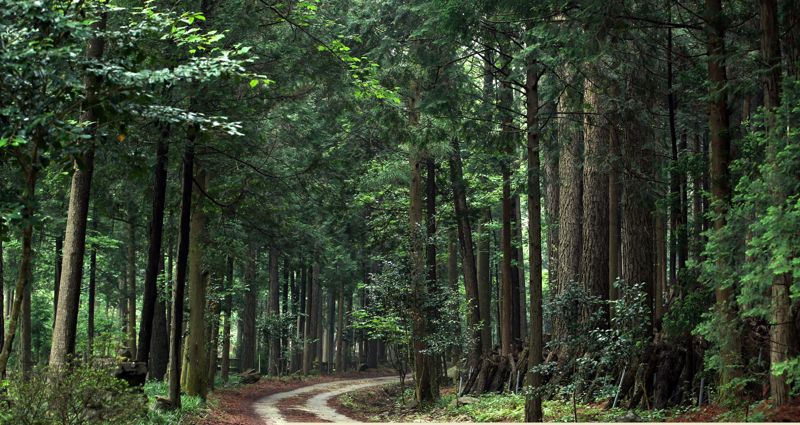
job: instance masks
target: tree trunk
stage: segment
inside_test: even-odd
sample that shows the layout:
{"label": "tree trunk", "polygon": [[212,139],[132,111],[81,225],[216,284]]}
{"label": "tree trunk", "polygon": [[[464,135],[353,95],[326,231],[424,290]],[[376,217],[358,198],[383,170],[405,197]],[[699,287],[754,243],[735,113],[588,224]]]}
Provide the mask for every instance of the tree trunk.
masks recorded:
{"label": "tree trunk", "polygon": [[[542,379],[541,374],[533,369],[541,364],[543,359],[543,322],[542,299],[542,261],[541,226],[540,152],[538,113],[539,109],[538,82],[540,75],[533,64],[529,64],[526,74],[526,111],[527,133],[527,155],[528,159],[527,176],[527,192],[529,237],[529,251],[530,271],[529,275],[531,324],[529,334],[527,372],[525,378],[526,384],[531,386],[535,392],[542,387]],[[541,395],[530,394],[526,396],[525,411],[525,422],[541,422],[543,418]]]}
{"label": "tree trunk", "polygon": [[[54,266],[55,271],[54,282],[53,316],[55,317],[57,311],[57,307],[59,288],[60,281],[62,269],[63,240],[62,235],[57,235],[55,242],[55,262]],[[55,323],[53,321],[53,326]]]}
{"label": "tree trunk", "polygon": [[20,360],[23,379],[29,379],[33,368],[32,351],[32,340],[31,303],[31,294],[33,283],[32,267],[28,269],[27,283],[23,292],[21,332]]}
{"label": "tree trunk", "polygon": [[[488,344],[485,352],[490,352],[491,336],[487,323],[481,325],[481,317],[477,265],[473,245],[473,239],[469,213],[466,198],[466,189],[463,177],[463,170],[458,139],[452,138],[452,152],[449,162],[453,188],[455,217],[458,224],[458,236],[461,253],[467,308],[467,327],[473,332],[469,336],[471,341],[469,355],[469,365],[474,368],[478,367],[484,344],[483,328],[487,328],[488,338]],[[481,248],[481,241],[477,246]]]}
{"label": "tree trunk", "polygon": [[281,349],[281,362],[279,366],[280,373],[288,372],[289,363],[291,358],[290,355],[289,337],[288,330],[283,330],[283,323],[286,321],[282,319],[291,317],[289,301],[290,273],[289,258],[285,256],[284,258],[282,271],[283,275],[283,278],[281,290],[281,312],[282,316],[281,339],[280,343]]}
{"label": "tree trunk", "polygon": [[344,317],[345,313],[344,305],[345,297],[344,295],[345,289],[342,284],[339,288],[338,300],[337,305],[338,309],[337,316],[337,328],[336,349],[335,370],[339,373],[344,372],[344,358],[343,354],[345,329],[345,321]]}
{"label": "tree trunk", "polygon": [[[448,285],[451,292],[457,295],[458,291],[458,282],[459,278],[458,267],[458,256],[456,238],[457,229],[452,229],[448,233],[449,237],[448,244],[448,256],[447,267]],[[461,358],[461,345],[457,344],[452,348],[451,358],[452,364],[458,366]],[[472,322],[471,314],[473,310],[477,311],[477,305],[474,299],[467,297],[468,322]],[[454,335],[459,336],[463,335],[461,327],[461,319],[457,313],[453,329]],[[476,336],[479,338],[480,334],[478,332],[477,335],[469,335],[470,340]],[[479,344],[473,344],[473,346],[479,348]],[[479,340],[474,342],[479,343]]]}
{"label": "tree trunk", "polygon": [[234,286],[233,277],[233,256],[228,255],[226,261],[225,290],[226,290],[224,302],[224,314],[223,335],[221,361],[221,378],[223,383],[227,384],[229,379],[230,359],[231,332],[232,310],[232,296],[231,292]]}
{"label": "tree trunk", "polygon": [[127,334],[128,348],[133,356],[137,354],[136,345],[136,276],[137,272],[136,261],[136,247],[135,219],[135,215],[130,207],[128,218],[126,225],[128,243],[126,253],[126,290],[125,292],[127,300]]}
{"label": "tree trunk", "polygon": [[256,278],[256,263],[257,251],[254,243],[250,242],[245,266],[244,279],[247,286],[247,290],[243,302],[244,303],[242,315],[242,336],[240,358],[240,370],[245,371],[256,368],[256,343],[257,338],[256,331],[256,314],[258,299],[258,286]]}
{"label": "tree trunk", "polygon": [[[556,285],[550,288],[552,298],[560,297],[567,287],[577,283],[580,277],[582,245],[582,222],[583,210],[582,191],[583,179],[581,171],[582,161],[581,136],[568,117],[560,117],[559,124],[560,151],[558,170],[560,179],[559,186],[558,230],[559,234],[558,259],[558,269]],[[566,337],[566,324],[565,319],[555,315],[553,321],[552,340],[557,343]],[[575,101],[572,96],[567,90],[559,100],[559,109],[564,111],[574,109],[579,102]]]}
{"label": "tree trunk", "polygon": [[[169,355],[168,326],[166,312],[165,296],[157,292],[155,295],[155,304],[153,307],[153,318],[151,322],[150,343],[148,358],[148,372],[150,379],[155,379],[161,381],[166,373]],[[159,274],[162,274],[164,270],[164,259],[162,255],[160,259]],[[139,347],[141,352],[141,338],[140,340]]]}
{"label": "tree trunk", "polygon": [[[81,159],[75,161],[75,171],[72,178],[66,232],[64,252],[64,262],[60,285],[58,307],[52,337],[51,349],[49,362],[51,366],[59,367],[70,361],[75,352],[76,335],[81,282],[82,278],[86,231],[94,153],[91,149]],[[84,113],[84,120],[94,122],[93,114]]]}
{"label": "tree trunk", "polygon": [[[208,359],[208,374],[207,379],[209,392],[213,392],[215,387],[215,379],[217,368],[219,337],[220,303],[216,300],[212,298],[209,302],[209,306],[208,310],[211,315],[209,327],[209,344],[207,361]],[[208,282],[212,279],[211,275],[208,276]]]}
{"label": "tree trunk", "polygon": [[[429,295],[425,264],[425,230],[423,226],[423,200],[421,178],[421,154],[417,147],[412,147],[409,158],[410,172],[410,199],[409,220],[410,258],[411,306],[412,340],[414,364],[415,396],[418,404],[426,404],[434,401],[439,398],[438,378],[435,355],[429,352],[429,315],[425,305]],[[419,94],[419,87],[413,83],[409,100],[409,122],[411,127],[415,127],[418,123],[418,113],[416,104]]]}
{"label": "tree trunk", "polygon": [[336,295],[334,289],[329,287],[328,290],[328,303],[327,301],[328,309],[327,318],[326,341],[327,350],[325,354],[326,370],[327,373],[331,373],[333,368],[334,356],[334,347],[335,341],[334,337],[336,318]]}
{"label": "tree trunk", "polygon": [[617,279],[621,276],[619,268],[620,264],[620,237],[619,233],[620,227],[619,209],[620,205],[620,164],[622,160],[620,152],[618,128],[612,127],[610,131],[609,174],[608,205],[609,216],[608,239],[609,261],[608,285],[609,285],[608,299],[613,300],[618,299],[618,291],[614,284]]}
{"label": "tree trunk", "polygon": [[203,270],[203,258],[207,219],[204,209],[204,195],[208,186],[208,177],[204,168],[198,165],[195,180],[198,190],[193,192],[192,210],[189,239],[188,267],[189,291],[189,315],[187,343],[186,386],[184,390],[188,395],[197,395],[205,399],[208,387],[208,376],[207,369],[208,363],[206,346],[207,340],[205,333],[207,325],[205,315],[207,300],[208,272]]}
{"label": "tree trunk", "polygon": [[315,336],[313,307],[315,296],[314,278],[313,271],[303,271],[303,279],[306,286],[305,293],[308,299],[304,304],[306,315],[304,322],[303,351],[302,373],[306,376],[313,367],[313,340]]}
{"label": "tree trunk", "polygon": [[[95,317],[96,295],[97,255],[97,248],[94,243],[91,248],[90,259],[90,270],[88,294],[87,309],[87,346],[84,359],[87,363],[93,356],[93,346],[95,331]],[[93,232],[97,232],[98,220],[97,212],[95,206],[91,225]]]}
{"label": "tree trunk", "polygon": [[270,245],[269,252],[269,281],[268,308],[268,315],[270,326],[268,331],[269,339],[269,373],[274,376],[280,375],[280,360],[281,354],[280,337],[278,325],[280,320],[280,307],[279,309],[280,293],[279,288],[278,251],[276,247]]}
{"label": "tree trunk", "polygon": [[[781,105],[780,83],[781,73],[781,53],[778,28],[778,13],[776,0],[760,0],[761,52],[763,64],[768,70],[763,76],[764,106],[767,115],[765,120],[767,133],[774,135],[778,126],[773,111]],[[793,279],[791,272],[778,274],[773,277],[771,288],[771,301],[772,313],[770,331],[770,362],[773,367],[778,364],[789,360],[796,337],[792,320],[790,290]],[[777,405],[788,404],[790,397],[786,372],[778,375],[770,372],[770,392],[773,403]],[[776,182],[771,186],[776,204],[782,206],[786,201],[786,195],[780,188],[780,182]],[[772,141],[767,149],[768,160],[778,166],[776,142]]]}
{"label": "tree trunk", "polygon": [[481,341],[481,353],[484,357],[492,351],[492,324],[491,301],[491,281],[490,258],[490,232],[488,225],[491,221],[491,213],[489,208],[483,208],[482,215],[478,225],[477,258],[476,266],[477,278],[477,286],[478,292],[477,296],[479,311]]}
{"label": "tree trunk", "polygon": [[622,209],[623,219],[622,246],[623,266],[622,275],[627,285],[644,283],[644,289],[647,295],[651,326],[655,324],[653,314],[654,293],[653,270],[654,259],[653,246],[653,213],[655,209],[655,200],[649,192],[647,181],[636,176],[644,176],[648,179],[653,173],[653,152],[645,145],[652,137],[644,124],[637,121],[635,117],[627,117],[625,121],[627,134],[624,155],[633,169],[627,174],[623,183]]}
{"label": "tree trunk", "polygon": [[33,228],[32,221],[34,209],[35,186],[38,176],[38,149],[41,141],[41,137],[34,137],[31,149],[31,159],[29,164],[22,164],[25,176],[25,187],[22,197],[23,204],[22,217],[25,224],[20,238],[21,242],[21,257],[19,265],[18,276],[14,292],[14,298],[8,325],[8,331],[5,335],[0,358],[0,378],[5,378],[9,356],[13,347],[13,342],[22,308],[25,289],[30,283],[29,278],[32,265],[32,234]]}
{"label": "tree trunk", "polygon": [[[55,323],[52,335],[49,365],[58,367],[69,361],[75,350],[77,322],[85,246],[86,226],[94,161],[94,141],[97,131],[99,100],[97,93],[101,78],[88,72],[84,79],[84,87],[85,97],[80,121],[88,124],[85,131],[89,137],[88,146],[84,147],[87,151],[77,157],[74,163],[75,170],[72,177],[66,229],[65,245],[63,256],[65,262],[62,266],[62,273],[59,289],[58,309],[54,319]],[[102,57],[105,45],[104,39],[97,35],[90,39],[86,49],[86,57],[91,60],[98,60]],[[104,12],[93,25],[94,29],[102,33],[106,28],[107,16]]]}
{"label": "tree trunk", "polygon": [[136,357],[138,362],[149,362],[150,344],[154,319],[154,310],[158,302],[158,292],[157,283],[160,264],[163,269],[162,245],[163,223],[165,204],[165,200],[167,181],[167,173],[166,168],[167,162],[169,129],[168,125],[162,125],[161,133],[156,146],[156,162],[153,172],[153,196],[149,234],[147,261],[143,287],[144,286],[138,348]]}
{"label": "tree trunk", "polygon": [[[710,85],[709,100],[709,127],[711,138],[711,166],[710,175],[712,199],[716,216],[714,223],[714,232],[719,233],[724,230],[726,223],[725,217],[731,198],[731,188],[729,168],[731,153],[729,118],[727,98],[727,80],[725,60],[725,33],[726,29],[722,12],[721,0],[705,0],[705,16],[707,24],[707,36],[708,70]],[[731,286],[718,286],[715,291],[716,305],[716,317],[722,328],[718,330],[721,337],[720,346],[720,386],[724,387],[741,374],[741,357],[740,353],[741,339],[738,333],[735,293],[735,288]],[[727,266],[720,260],[717,265],[721,270]]]}
{"label": "tree trunk", "polygon": [[173,288],[170,327],[169,376],[169,398],[172,408],[180,408],[180,383],[182,352],[184,299],[187,263],[189,252],[189,244],[194,162],[194,145],[199,129],[195,126],[191,126],[188,133],[188,138],[184,153],[182,175],[181,210],[178,248],[175,274],[176,276]]}
{"label": "tree trunk", "polygon": [[528,318],[527,320],[528,309],[526,293],[524,258],[523,240],[522,233],[522,214],[520,197],[518,193],[515,197],[514,208],[514,246],[517,275],[518,289],[516,296],[518,298],[519,322],[520,341],[519,344],[521,348],[523,340],[527,340],[528,334]]}
{"label": "tree trunk", "polygon": [[[583,202],[583,221],[581,263],[581,278],[585,291],[601,300],[608,299],[608,286],[609,246],[608,187],[609,183],[606,163],[608,156],[607,148],[608,138],[608,126],[602,114],[602,103],[596,82],[587,77],[584,87],[586,111],[584,115],[584,155],[583,178],[584,185]],[[604,312],[601,326],[607,326],[608,308],[603,306]],[[585,320],[588,316],[588,310],[584,315]]]}
{"label": "tree trunk", "polygon": [[[511,170],[514,157],[514,137],[513,118],[510,112],[513,107],[513,93],[510,80],[506,77],[500,83],[498,108],[501,116],[501,141],[502,208],[501,248],[502,260],[501,266],[502,280],[500,288],[500,347],[501,355],[508,356],[515,351],[516,346],[513,323],[514,312],[513,305],[516,298],[513,293],[512,270],[513,257],[511,219],[512,215]],[[503,58],[504,64],[501,72],[510,72],[510,58],[505,51]]]}

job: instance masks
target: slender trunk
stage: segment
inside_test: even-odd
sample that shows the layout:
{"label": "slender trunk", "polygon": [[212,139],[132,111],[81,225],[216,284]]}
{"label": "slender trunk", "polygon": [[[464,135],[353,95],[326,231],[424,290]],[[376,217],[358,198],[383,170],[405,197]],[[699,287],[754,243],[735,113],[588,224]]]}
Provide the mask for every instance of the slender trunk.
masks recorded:
{"label": "slender trunk", "polygon": [[[84,355],[84,361],[87,362],[92,358],[94,354],[93,350],[95,330],[95,316],[96,294],[96,288],[97,284],[96,280],[97,270],[97,246],[92,244],[90,255],[90,269],[87,308],[87,342],[86,351]],[[91,227],[93,232],[97,232],[98,220],[96,206],[92,214],[92,220]]]}
{"label": "slender trunk", "polygon": [[[283,271],[283,279],[281,289],[281,308],[282,318],[292,317],[291,316],[289,301],[290,274],[289,259],[288,257],[284,257],[282,273]],[[279,369],[281,373],[287,372],[289,363],[291,357],[289,357],[290,351],[288,333],[281,326],[281,338],[280,342],[281,350],[281,362],[279,365]],[[282,319],[280,323],[284,323],[284,320]]]}
{"label": "slender trunk", "polygon": [[207,302],[207,289],[209,277],[209,272],[203,270],[204,241],[206,233],[205,229],[207,218],[204,209],[204,194],[208,185],[208,176],[204,168],[198,164],[195,181],[198,190],[193,192],[192,211],[190,226],[188,262],[189,298],[189,315],[187,343],[186,386],[184,390],[188,395],[197,395],[205,399],[208,388],[208,376],[207,369],[208,363],[206,345],[208,340],[205,335],[207,326],[205,314]]}
{"label": "slender trunk", "polygon": [[130,206],[127,225],[127,237],[128,241],[126,253],[126,284],[127,312],[127,335],[128,347],[133,358],[137,352],[136,347],[136,277],[137,271],[136,262],[136,254],[137,246],[135,228],[135,215]]}
{"label": "slender trunk", "polygon": [[492,330],[491,295],[490,245],[490,237],[488,225],[491,221],[491,213],[489,208],[484,208],[478,226],[478,231],[476,271],[477,275],[477,296],[479,312],[480,328],[480,334],[481,354],[485,356],[491,352],[492,348]]}
{"label": "slender trunk", "polygon": [[681,207],[680,200],[680,177],[678,163],[678,152],[676,122],[676,106],[675,95],[673,91],[673,83],[672,36],[672,28],[668,28],[667,47],[667,88],[668,92],[667,96],[669,119],[671,153],[670,180],[670,191],[669,198],[670,212],[669,253],[669,284],[675,287],[677,283],[678,247],[678,230],[680,226],[680,213]]}
{"label": "slender trunk", "polygon": [[657,211],[654,218],[655,222],[655,250],[656,254],[655,265],[655,283],[653,291],[653,322],[656,326],[660,322],[663,315],[663,291],[666,286],[667,276],[666,231],[666,226],[664,214]]}
{"label": "slender trunk", "polygon": [[345,289],[343,285],[340,285],[339,290],[337,305],[338,310],[337,315],[336,355],[335,362],[335,370],[340,373],[344,371],[344,357],[343,353],[344,347],[345,321],[344,317],[345,313],[344,305],[345,299],[344,293]]}
{"label": "slender trunk", "polygon": [[[542,375],[534,369],[543,362],[543,322],[542,299],[542,251],[541,228],[540,151],[538,114],[539,110],[538,83],[540,74],[530,63],[526,73],[526,111],[527,133],[527,155],[528,159],[527,170],[527,206],[529,233],[529,251],[530,271],[529,275],[530,295],[530,309],[531,313],[529,347],[527,370],[525,380],[536,392],[542,385]],[[526,395],[525,412],[525,422],[541,422],[543,418],[542,403],[541,396],[537,394]]]}
{"label": "slender trunk", "polygon": [[279,326],[280,316],[279,303],[280,299],[279,286],[279,272],[278,268],[279,256],[276,246],[270,246],[269,251],[269,277],[268,314],[270,325],[268,332],[269,338],[269,373],[276,377],[280,372],[280,362],[281,352]]}
{"label": "slender trunk", "polygon": [[313,273],[309,271],[304,267],[302,278],[306,287],[305,292],[307,299],[303,305],[305,309],[304,314],[303,348],[302,373],[306,376],[313,367],[313,356],[312,352],[313,346],[313,330],[314,332],[313,321],[314,317],[312,313],[312,308],[315,294],[313,282]]}
{"label": "slender trunk", "polygon": [[[59,285],[61,277],[62,269],[63,240],[63,236],[57,235],[55,242],[55,270],[54,283],[53,316],[55,316],[57,312],[57,308],[59,289]],[[53,326],[55,323],[53,321]]]}
{"label": "slender trunk", "polygon": [[256,261],[257,253],[255,243],[249,243],[247,258],[245,264],[244,279],[247,289],[245,297],[243,301],[241,342],[240,349],[240,370],[245,371],[256,368],[256,323],[258,292],[258,287],[256,279]]}
{"label": "slender trunk", "polygon": [[[452,229],[448,233],[449,237],[448,244],[448,250],[447,273],[449,290],[454,294],[458,294],[458,283],[459,277],[458,266],[457,233],[457,229]],[[451,358],[452,364],[458,366],[461,358],[461,345],[457,344],[452,348]],[[472,322],[471,314],[471,310],[477,310],[477,305],[474,299],[467,298],[468,318],[468,322]],[[461,319],[457,314],[453,329],[454,335],[462,336]],[[479,341],[474,341],[473,346],[479,348]],[[469,335],[471,341],[475,335]],[[479,337],[479,333],[476,335]]]}
{"label": "slender trunk", "polygon": [[334,337],[336,318],[336,294],[333,288],[328,288],[328,309],[327,318],[326,341],[327,350],[325,354],[326,368],[326,373],[331,373],[334,365],[334,344],[335,342]]}
{"label": "slender trunk", "polygon": [[[157,292],[155,296],[156,300],[153,310],[153,318],[151,322],[150,345],[148,356],[148,372],[150,379],[163,380],[165,374],[167,370],[168,359],[169,355],[168,326],[165,303],[165,296]],[[164,259],[162,255],[159,262],[159,274],[163,274],[164,270]],[[139,346],[141,350],[141,340]]]}
{"label": "slender trunk", "polygon": [[519,345],[522,346],[522,342],[528,338],[528,321],[527,317],[528,313],[527,291],[525,281],[524,251],[523,246],[524,243],[522,235],[522,214],[520,197],[518,193],[515,197],[514,210],[514,250],[516,254],[514,257],[516,262],[515,267],[517,271],[518,292],[515,294],[518,299],[519,320]]}
{"label": "slender trunk", "polygon": [[545,212],[547,231],[547,258],[548,286],[553,289],[557,286],[559,271],[558,265],[559,237],[559,203],[560,199],[559,156],[558,136],[557,129],[552,129],[553,134],[545,144],[543,149],[545,180]]}
{"label": "slender trunk", "polygon": [[187,263],[189,252],[190,223],[193,183],[194,153],[194,143],[199,129],[195,125],[189,128],[188,138],[184,153],[182,175],[182,183],[181,206],[179,237],[174,286],[173,287],[171,308],[170,329],[169,374],[169,398],[172,408],[180,408],[180,384],[182,352],[184,299]]}
{"label": "slender trunk", "polygon": [[501,118],[501,141],[502,210],[501,247],[502,261],[501,266],[502,279],[500,289],[500,315],[499,319],[500,329],[500,351],[503,356],[508,356],[515,351],[514,329],[513,324],[514,311],[513,306],[515,297],[513,293],[512,270],[513,255],[512,250],[512,231],[511,227],[512,207],[511,169],[515,153],[514,127],[511,111],[513,107],[513,93],[509,75],[511,58],[508,54],[507,47],[506,51],[501,53],[501,59],[503,63],[501,72],[506,74],[500,83],[500,89],[498,95],[498,107]]}
{"label": "slender trunk", "polygon": [[[415,396],[418,404],[425,404],[437,400],[439,396],[438,379],[435,354],[429,352],[430,347],[428,341],[430,328],[428,311],[425,307],[429,294],[427,283],[425,264],[425,230],[423,226],[423,198],[421,178],[422,153],[413,147],[409,155],[410,177],[410,204],[409,215],[410,263],[412,340],[414,365],[415,385]],[[409,102],[409,121],[412,128],[417,126],[419,120],[416,102],[420,93],[418,85],[415,81],[412,86]]]}
{"label": "slender trunk", "polygon": [[[214,391],[215,385],[215,379],[217,368],[219,337],[220,303],[216,300],[212,298],[209,302],[209,306],[208,310],[211,315],[209,327],[209,336],[208,359],[208,374],[207,379],[209,392]],[[209,281],[212,279],[211,275],[209,275]]]}
{"label": "slender trunk", "polygon": [[156,162],[153,172],[153,196],[149,234],[147,262],[143,286],[144,286],[137,356],[137,361],[144,362],[149,362],[150,346],[154,317],[154,310],[157,303],[158,293],[157,283],[160,265],[163,269],[162,244],[163,225],[167,179],[167,163],[169,128],[166,124],[161,127],[161,133],[156,146]]}
{"label": "slender trunk", "polygon": [[27,283],[23,292],[21,332],[20,361],[23,379],[30,379],[33,366],[32,353],[32,340],[31,303],[31,294],[33,283],[32,276],[32,267],[28,269]]}
{"label": "slender trunk", "polygon": [[18,278],[15,286],[14,295],[8,326],[8,331],[5,335],[0,357],[0,378],[5,378],[9,356],[13,347],[13,342],[21,313],[25,289],[30,284],[29,279],[32,262],[32,222],[34,207],[35,186],[38,176],[38,149],[41,138],[35,137],[32,146],[30,163],[23,165],[25,177],[25,187],[22,197],[23,204],[22,217],[25,223],[21,236],[21,259],[19,265]]}
{"label": "slender trunk", "polygon": [[229,379],[230,361],[231,332],[232,310],[232,296],[231,292],[234,286],[233,277],[233,256],[228,254],[226,264],[225,286],[226,292],[224,302],[224,317],[221,362],[221,378],[223,383],[227,384]]}

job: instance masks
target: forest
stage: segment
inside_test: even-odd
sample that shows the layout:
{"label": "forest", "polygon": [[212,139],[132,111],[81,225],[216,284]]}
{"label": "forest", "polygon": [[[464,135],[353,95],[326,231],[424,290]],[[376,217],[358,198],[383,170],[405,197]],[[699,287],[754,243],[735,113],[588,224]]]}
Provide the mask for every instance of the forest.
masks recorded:
{"label": "forest", "polygon": [[203,424],[364,421],[601,421],[800,421],[800,0],[0,0],[0,424],[180,423]]}

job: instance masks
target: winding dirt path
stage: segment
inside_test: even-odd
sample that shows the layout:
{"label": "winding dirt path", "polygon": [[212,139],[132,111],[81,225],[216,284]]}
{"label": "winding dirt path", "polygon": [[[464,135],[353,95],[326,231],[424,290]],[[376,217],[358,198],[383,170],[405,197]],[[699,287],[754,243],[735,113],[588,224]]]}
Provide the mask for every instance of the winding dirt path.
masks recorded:
{"label": "winding dirt path", "polygon": [[396,381],[398,377],[377,377],[357,379],[342,380],[311,385],[292,390],[269,395],[260,399],[253,403],[253,408],[266,424],[282,425],[292,422],[359,422],[354,419],[338,413],[334,408],[328,405],[330,399],[344,393],[374,386],[384,385]]}

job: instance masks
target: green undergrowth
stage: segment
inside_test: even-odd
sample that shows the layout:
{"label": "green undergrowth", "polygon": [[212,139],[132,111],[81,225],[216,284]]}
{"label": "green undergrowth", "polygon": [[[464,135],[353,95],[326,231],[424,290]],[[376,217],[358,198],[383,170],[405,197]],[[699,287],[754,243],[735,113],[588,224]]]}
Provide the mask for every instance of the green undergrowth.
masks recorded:
{"label": "green undergrowth", "polygon": [[[363,412],[373,421],[389,421],[412,422],[419,421],[434,422],[524,422],[524,394],[484,394],[467,403],[456,404],[456,395],[446,391],[435,404],[415,409],[408,407],[413,399],[413,389],[407,388],[404,394],[400,394],[399,388],[395,385],[384,387],[384,393],[388,396],[381,402],[375,402],[374,391],[370,394],[355,392],[345,394],[338,399],[345,407]],[[641,409],[629,410],[621,408],[608,409],[598,404],[577,403],[574,407],[571,400],[544,400],[543,407],[546,422],[574,422],[576,417],[578,422],[612,422],[623,421],[660,422],[687,412],[687,409],[651,410]]]}
{"label": "green undergrowth", "polygon": [[[167,397],[168,391],[168,383],[165,381],[160,381],[150,380],[144,386],[144,393],[147,397],[148,401],[148,409],[145,416],[136,424],[141,425],[176,424],[185,422],[188,418],[202,416],[209,409],[214,407],[205,402],[198,396],[181,395],[181,408],[174,410],[164,410],[155,408],[156,397]],[[218,389],[239,386],[239,376],[235,375],[231,375],[228,383],[224,384],[218,375],[215,380],[215,388]]]}

